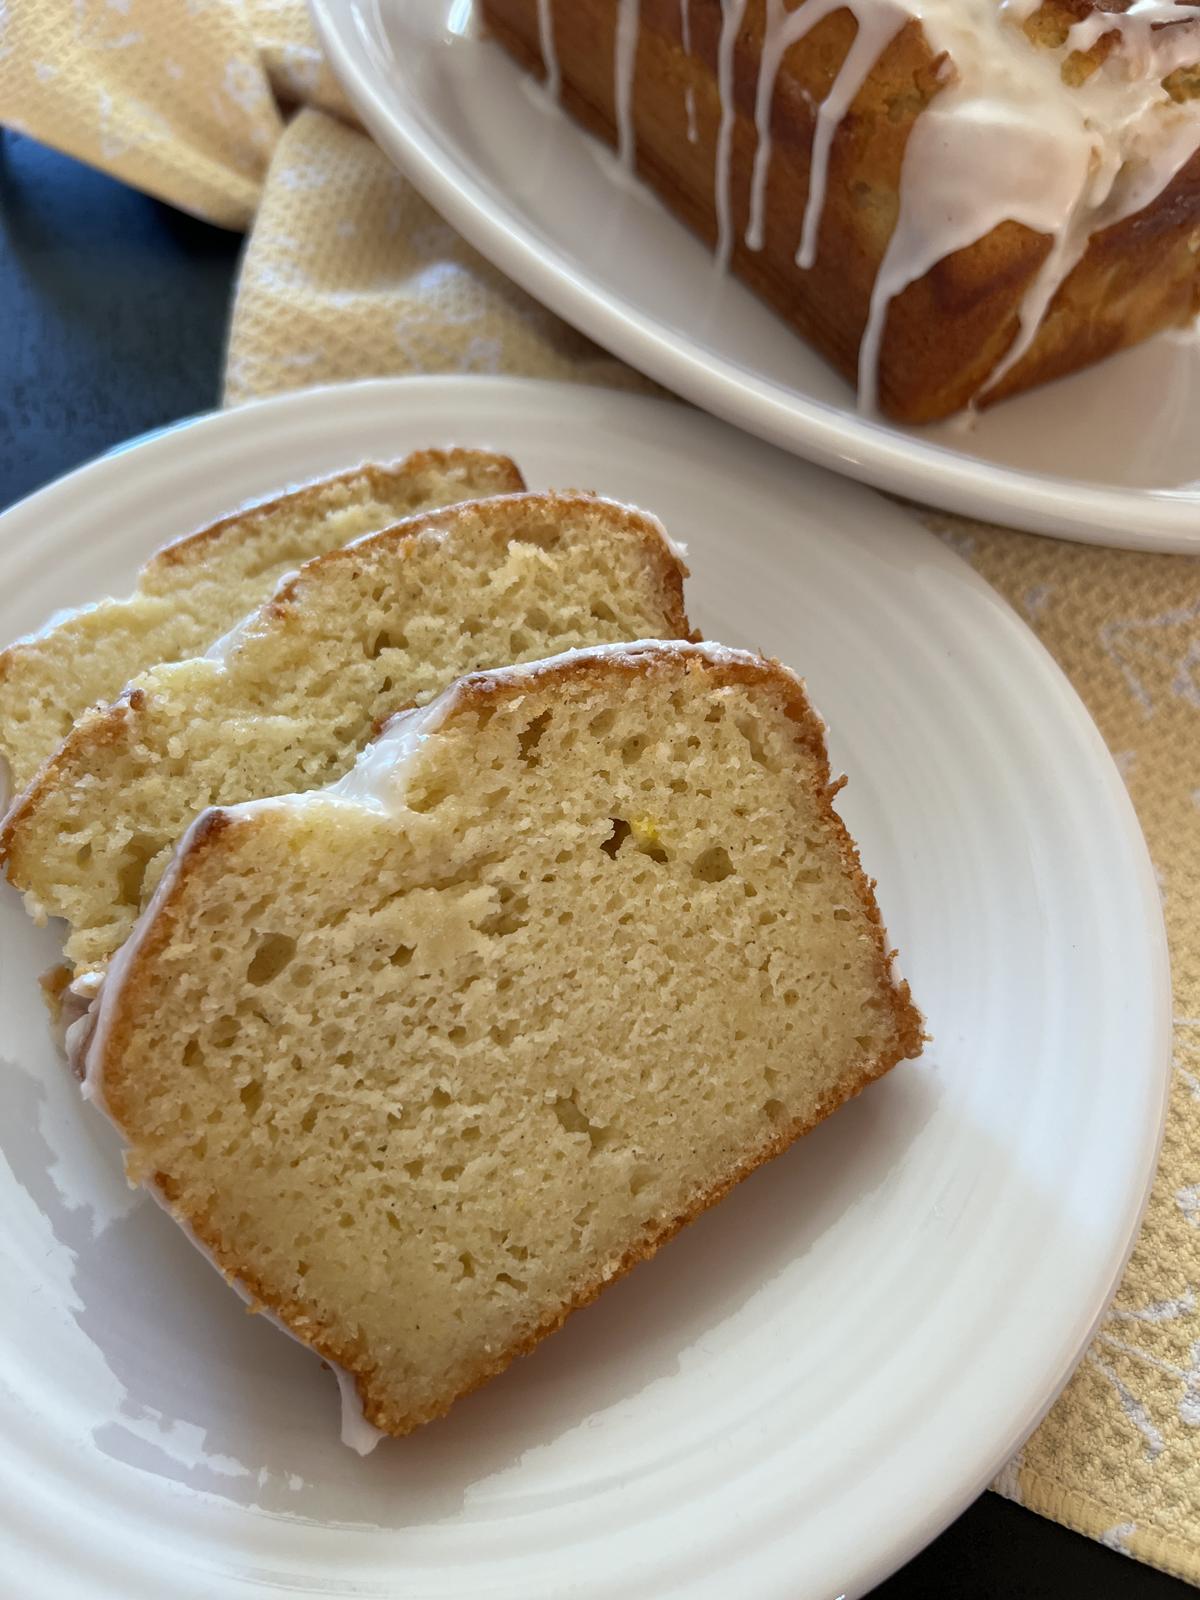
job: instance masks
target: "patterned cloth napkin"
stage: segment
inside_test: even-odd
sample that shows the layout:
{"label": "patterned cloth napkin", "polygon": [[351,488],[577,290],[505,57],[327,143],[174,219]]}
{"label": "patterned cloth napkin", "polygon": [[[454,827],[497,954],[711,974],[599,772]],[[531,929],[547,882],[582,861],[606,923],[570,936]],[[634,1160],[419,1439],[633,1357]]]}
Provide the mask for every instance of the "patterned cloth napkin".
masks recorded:
{"label": "patterned cloth napkin", "polygon": [[[250,233],[231,320],[225,403],[323,381],[413,372],[503,372],[647,388],[651,385],[567,327],[494,270],[430,209],[359,130],[320,56],[301,0],[0,0],[0,120],[203,218]],[[1159,873],[1172,951],[1175,998],[1175,1068],[1165,1146],[1145,1226],[1115,1304],[1063,1396],[995,1486],[1024,1505],[1166,1570],[1200,1583],[1200,561],[1055,542],[930,512],[924,519],[1008,598],[1064,667],[1095,718],[1126,779]]]}

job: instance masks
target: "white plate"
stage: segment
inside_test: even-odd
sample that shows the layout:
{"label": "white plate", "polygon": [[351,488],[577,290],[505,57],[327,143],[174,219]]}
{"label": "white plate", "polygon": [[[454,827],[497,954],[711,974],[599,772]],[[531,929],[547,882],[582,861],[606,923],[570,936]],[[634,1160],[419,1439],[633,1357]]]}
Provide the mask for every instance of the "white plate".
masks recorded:
{"label": "white plate", "polygon": [[472,0],[311,0],[331,63],[368,129],[437,209],[480,250],[542,302],[662,384],[731,422],[820,464],[923,501],[1035,531],[1084,541],[1156,550],[1200,552],[1200,341],[1172,334],[990,411],[968,432],[960,422],[913,430],[859,415],[851,388],[744,287],[715,273],[709,251],[643,189],[625,179],[608,151],[573,125],[494,43],[475,38]]}
{"label": "white plate", "polygon": [[832,725],[832,759],[852,775],[839,806],[856,836],[935,1042],[720,1205],[513,1371],[433,1426],[362,1461],[337,1443],[337,1390],[316,1359],[247,1313],[154,1204],[125,1190],[111,1130],[87,1108],[50,1044],[34,978],[57,954],[51,930],[31,931],[11,891],[0,893],[0,1496],[0,1570],[24,1600],[160,1600],[168,1571],[172,1600],[274,1594],[448,1597],[821,1597],[865,1591],[971,1500],[1038,1418],[1073,1366],[1124,1266],[1151,1176],[1165,1103],[1169,997],[1156,883],[1124,788],[1082,704],[1022,623],[955,555],[885,502],[683,407],[583,389],[485,379],[424,379],[312,391],[201,419],[83,468],[0,518],[0,639],[36,624],[54,607],[121,590],[156,543],[290,480],[439,441],[492,444],[514,453],[534,485],[588,485],[653,508],[690,547],[692,616],[709,636],[778,653],[802,670]]}

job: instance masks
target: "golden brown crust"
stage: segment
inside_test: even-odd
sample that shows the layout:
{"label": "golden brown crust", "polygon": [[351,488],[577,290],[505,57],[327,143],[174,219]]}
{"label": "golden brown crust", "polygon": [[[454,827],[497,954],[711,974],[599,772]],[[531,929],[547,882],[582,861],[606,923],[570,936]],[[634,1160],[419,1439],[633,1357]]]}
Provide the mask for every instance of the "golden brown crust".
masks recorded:
{"label": "golden brown crust", "polygon": [[[153,573],[204,561],[210,554],[211,546],[235,529],[239,537],[252,537],[256,526],[285,508],[300,508],[307,502],[316,502],[335,487],[365,480],[381,498],[396,478],[431,471],[445,472],[469,466],[480,476],[485,469],[495,477],[487,492],[499,495],[523,491],[526,483],[515,463],[506,456],[488,451],[454,447],[422,449],[414,452],[392,467],[369,463],[283,493],[249,507],[245,507],[169,543],[149,558],[142,570],[142,580]],[[0,685],[8,679],[18,658],[38,647],[36,639],[16,642],[0,651]]]}
{"label": "golden brown crust", "polygon": [[209,544],[220,539],[232,526],[247,531],[285,507],[300,506],[335,487],[365,481],[381,496],[396,478],[431,470],[446,472],[469,464],[478,471],[486,465],[496,476],[495,494],[518,492],[525,488],[524,480],[514,461],[505,456],[486,451],[453,447],[420,449],[390,467],[368,463],[231,513],[213,523],[169,543],[149,560],[146,570],[180,565],[207,558]]}
{"label": "golden brown crust", "polygon": [[[505,545],[519,534],[531,508],[548,517],[580,513],[603,503],[611,525],[638,538],[666,597],[675,637],[689,637],[687,618],[683,603],[683,582],[689,574],[686,564],[674,554],[654,521],[643,512],[591,493],[574,491],[527,491],[488,498],[488,532],[498,545]],[[414,546],[417,538],[453,526],[462,508],[453,506],[420,513],[357,540],[352,547],[335,550],[314,558],[275,592],[268,606],[283,616],[309,577],[327,564],[354,559],[355,554],[394,541],[402,554],[404,545]]]}
{"label": "golden brown crust", "polygon": [[[797,1120],[781,1129],[668,1220],[652,1228],[626,1251],[612,1272],[581,1285],[570,1299],[504,1350],[489,1356],[468,1378],[434,1404],[417,1411],[402,1411],[373,1389],[374,1368],[366,1351],[337,1337],[304,1300],[278,1294],[249,1271],[224,1242],[206,1213],[187,1212],[180,1203],[181,1188],[170,1173],[155,1172],[152,1181],[178,1216],[258,1308],[280,1318],[316,1352],[353,1374],[366,1418],[384,1432],[398,1437],[446,1412],[454,1402],[504,1370],[641,1261],[648,1258],[755,1169],[776,1156],[900,1061],[919,1055],[924,1039],[922,1019],[911,1000],[908,984],[894,977],[880,913],[854,844],[832,803],[844,780],[831,783],[822,724],[795,677],[774,660],[696,656],[667,643],[656,653],[587,655],[464,677],[446,711],[444,723],[529,692],[531,680],[540,687],[602,675],[633,675],[680,656],[723,683],[765,684],[778,692],[798,742],[818,765],[822,814],[835,832],[841,857],[869,923],[875,948],[879,986],[890,1002],[892,1037],[887,1047],[830,1096],[816,1116]],[[189,881],[208,853],[234,832],[264,826],[265,813],[239,818],[217,808],[199,818],[151,925],[138,945],[123,979],[100,1059],[88,1065],[102,1084],[108,1112],[127,1131],[127,1106],[122,1090],[122,1064],[127,1041],[137,1021],[155,958],[171,939]]]}
{"label": "golden brown crust", "polygon": [[256,1309],[279,1318],[319,1355],[345,1369],[353,1377],[365,1419],[382,1432],[396,1438],[446,1414],[456,1402],[490,1381],[564,1325],[570,1315],[595,1301],[602,1292],[656,1252],[757,1169],[780,1154],[901,1061],[919,1053],[921,1038],[918,1015],[916,1042],[910,1049],[901,1043],[866,1066],[854,1081],[842,1085],[816,1116],[785,1127],[670,1220],[660,1224],[629,1248],[610,1272],[581,1286],[574,1295],[533,1329],[477,1367],[468,1379],[434,1405],[403,1413],[371,1390],[374,1367],[359,1348],[342,1341],[314,1319],[310,1305],[290,1297],[275,1295],[228,1252],[206,1216],[188,1215],[178,1208],[179,1187],[168,1174],[156,1173],[152,1182],[216,1261],[224,1275],[238,1285]]}
{"label": "golden brown crust", "polygon": [[[943,79],[918,23],[910,21],[883,52],[834,136],[816,262],[803,273],[794,260],[806,200],[815,115],[857,32],[849,9],[834,12],[786,52],[770,119],[774,152],[769,174],[764,248],[754,252],[743,243],[756,142],[754,101],[764,29],[764,0],[749,0],[735,53],[730,199],[734,224],[733,270],[854,384],[873,282],[898,213],[901,168],[909,134]],[[900,421],[919,423],[946,417],[969,403],[1017,335],[1022,300],[1050,247],[1049,237],[1007,221],[973,244],[945,258],[891,302],[879,358],[880,408]],[[1200,308],[1200,262],[1191,245],[1200,215],[1200,153],[1161,196],[1137,216],[1094,236],[1084,257],[1063,284],[1029,352],[981,402],[988,404],[1081,367],[1186,319]],[[714,168],[720,112],[717,65],[721,10],[718,0],[691,0],[691,54],[683,52],[679,8],[674,0],[641,0],[634,103],[638,171],[675,213],[711,244],[715,238]],[[553,10],[564,107],[590,131],[615,144],[613,49],[615,0],[558,0]],[[491,34],[526,68],[541,72],[537,0],[483,0]],[[1095,8],[1091,0],[1051,0],[1030,21],[1031,32],[1058,44],[1070,22]],[[698,138],[689,140],[684,90],[694,95]],[[1099,59],[1109,46],[1106,35],[1080,63]]]}

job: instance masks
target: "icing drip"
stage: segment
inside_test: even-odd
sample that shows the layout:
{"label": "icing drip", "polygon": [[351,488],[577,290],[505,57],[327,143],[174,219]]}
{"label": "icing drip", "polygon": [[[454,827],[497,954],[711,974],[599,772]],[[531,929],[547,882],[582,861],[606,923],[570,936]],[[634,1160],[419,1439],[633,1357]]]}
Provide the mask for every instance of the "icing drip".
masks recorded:
{"label": "icing drip", "polygon": [[369,1455],[386,1435],[366,1418],[353,1374],[334,1361],[322,1356],[303,1340],[277,1315],[258,1304],[238,1278],[227,1273],[190,1225],[173,1210],[165,1197],[153,1182],[142,1186],[155,1202],[172,1220],[192,1245],[208,1262],[247,1307],[303,1348],[318,1356],[332,1372],[338,1384],[340,1409],[340,1441],[361,1456]]}
{"label": "icing drip", "polygon": [[906,17],[901,7],[888,0],[876,0],[875,4],[859,17],[856,36],[827,95],[818,109],[810,169],[809,187],[796,263],[804,270],[811,268],[816,258],[817,237],[824,206],[829,162],[834,134],[879,58],[905,23]]}
{"label": "icing drip", "polygon": [[1200,348],[1200,315],[1181,326],[1169,329],[1159,336],[1164,343],[1180,348],[1193,349]]}
{"label": "icing drip", "polygon": [[[838,129],[879,58],[909,20],[919,21],[932,56],[945,59],[946,82],[913,123],[902,167],[897,221],[878,271],[859,353],[859,404],[869,412],[876,404],[880,349],[890,302],[944,258],[978,241],[1007,219],[1050,237],[1050,249],[1020,308],[1018,336],[983,388],[993,386],[1027,351],[1058,289],[1085,252],[1091,235],[1151,204],[1200,146],[1200,101],[1174,103],[1161,83],[1177,67],[1200,61],[1200,13],[1180,0],[1133,0],[1125,13],[1097,12],[1077,22],[1056,49],[1030,40],[1021,25],[1038,11],[1043,0],[807,0],[790,10],[786,0],[768,0],[755,102],[756,146],[745,240],[748,248],[762,249],[772,148],[771,113],[778,76],[787,50],[833,12],[848,8],[856,18],[856,36],[816,116],[809,185],[796,261],[805,270],[816,260],[832,147]],[[747,0],[723,0],[717,64],[721,111],[714,175],[717,266],[726,269],[733,250],[731,171],[736,112],[734,84],[736,46]],[[638,0],[619,0],[614,68],[619,153],[627,169],[634,161],[633,84],[639,14]],[[1063,82],[1063,63],[1109,33],[1117,37],[1107,59],[1079,84]],[[683,51],[692,53],[690,0],[679,0]],[[688,139],[696,139],[695,100],[687,89]],[[550,6],[540,0],[544,41]]]}
{"label": "icing drip", "polygon": [[[953,251],[968,246],[1008,217],[1040,232],[1056,232],[1063,213],[1087,176],[1078,152],[1063,151],[1056,162],[1052,132],[1030,125],[1019,132],[1005,127],[1002,109],[983,101],[968,114],[965,108],[938,100],[924,110],[911,133],[902,176],[900,213],[873,286],[868,318],[859,351],[859,400],[863,410],[875,409],[880,345],[891,299]],[[992,181],[986,194],[976,174],[985,171]],[[1023,204],[1016,208],[1015,197],[1022,186],[1029,191]],[[1040,174],[1041,187],[1027,184],[1029,173]],[[912,168],[920,169],[919,182],[910,177]]]}
{"label": "icing drip", "polygon": [[[690,143],[695,144],[698,138],[694,85],[688,84],[685,89],[685,111],[687,122],[687,136]],[[680,23],[682,48],[685,54],[690,56],[692,51],[690,6],[692,0],[680,0]]]}
{"label": "icing drip", "polygon": [[1129,169],[1111,173],[1110,187],[1104,203],[1098,206],[1089,220],[1072,217],[1058,235],[1051,250],[1022,302],[1018,336],[989,376],[981,392],[985,395],[1018,363],[1032,343],[1055,294],[1084,255],[1092,233],[1134,215],[1152,202],[1200,146],[1200,128],[1181,122],[1156,159],[1132,164]]}
{"label": "icing drip", "polygon": [[[1018,4],[997,12],[992,0],[965,0],[958,6],[929,0],[916,8],[931,48],[952,60],[955,76],[918,116],[909,139],[901,175],[899,216],[875,281],[859,356],[859,405],[869,411],[876,405],[880,349],[890,301],[944,258],[976,242],[1007,219],[1050,237],[1051,249],[1020,307],[1018,336],[983,387],[984,394],[1027,352],[1059,287],[1086,251],[1091,235],[1150,204],[1200,145],[1200,103],[1174,104],[1159,80],[1199,50],[1193,27],[1151,31],[1164,14],[1185,11],[1166,0],[1138,0],[1113,29],[1113,13],[1078,22],[1059,49],[1034,46],[1013,20],[1022,14]],[[1123,44],[1081,84],[1067,86],[1061,79],[1062,64],[1076,50],[1115,30]]]}
{"label": "icing drip", "polygon": [[[1145,126],[1132,127],[1117,148],[1098,146],[1093,157],[1093,171],[1073,209],[1055,235],[1054,243],[1021,305],[1018,335],[981,390],[986,395],[1019,361],[1029,349],[1057,291],[1086,252],[1092,234],[1136,213],[1152,202],[1200,145],[1200,128],[1192,117],[1174,117],[1174,125],[1159,149],[1146,148]],[[1132,43],[1129,58],[1135,71],[1154,85],[1198,54],[1195,8],[1176,5],[1170,0],[1135,0],[1127,13],[1096,13],[1075,24],[1069,31],[1065,51],[1089,51],[1101,36],[1115,30]],[[1130,112],[1131,121],[1138,121],[1145,108],[1136,97]],[[1186,19],[1190,28],[1158,26]]]}
{"label": "icing drip", "polygon": [[[353,1374],[339,1364],[327,1361],[338,1383],[341,1405],[341,1443],[364,1457],[372,1452],[385,1434],[366,1418]],[[280,1322],[285,1332],[291,1332]]]}
{"label": "icing drip", "polygon": [[619,0],[614,49],[615,94],[614,99],[618,139],[618,153],[621,164],[627,171],[634,171],[636,152],[636,133],[633,108],[633,97],[637,46],[639,34],[639,0]]}
{"label": "icing drip", "polygon": [[1044,0],[999,0],[999,12],[1002,17],[1021,25],[1037,12]]}
{"label": "icing drip", "polygon": [[561,73],[556,47],[552,6],[552,0],[538,0],[538,12],[540,35],[540,48],[545,71],[544,87],[556,100],[561,96]]}
{"label": "icing drip", "polygon": [[402,815],[411,767],[426,740],[437,731],[452,708],[465,682],[482,679],[535,682],[539,675],[563,663],[616,658],[631,660],[648,655],[685,656],[720,664],[735,662],[752,665],[761,659],[752,653],[709,642],[643,640],[578,647],[538,661],[485,670],[455,681],[424,706],[393,715],[374,741],[361,751],[354,766],[343,777],[327,787],[296,795],[249,802],[227,808],[231,816],[244,815],[256,808],[313,804],[348,803],[386,814]]}
{"label": "icing drip", "polygon": [[[808,190],[796,262],[805,270],[813,266],[826,191],[829,160],[834,133],[880,56],[908,18],[902,6],[891,0],[880,0],[858,16],[856,37],[817,113]],[[797,11],[787,12],[783,0],[767,0],[766,24],[756,93],[755,116],[757,143],[752,177],[750,213],[745,238],[749,249],[761,250],[764,240],[766,191],[772,152],[771,113],[779,69],[786,51],[826,18],[845,7],[845,0],[809,0]]]}
{"label": "icing drip", "polygon": [[733,132],[736,119],[734,88],[735,45],[745,10],[746,0],[722,0],[722,24],[718,50],[718,74],[721,115],[714,176],[717,229],[715,257],[718,268],[723,271],[728,267],[733,245],[731,210],[731,177]]}

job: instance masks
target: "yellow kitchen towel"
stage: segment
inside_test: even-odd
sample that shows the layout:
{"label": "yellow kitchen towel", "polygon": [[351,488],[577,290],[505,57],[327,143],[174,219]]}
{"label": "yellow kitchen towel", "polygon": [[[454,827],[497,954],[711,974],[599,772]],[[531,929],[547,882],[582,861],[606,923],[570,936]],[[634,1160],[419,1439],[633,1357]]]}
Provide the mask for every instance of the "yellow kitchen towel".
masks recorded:
{"label": "yellow kitchen towel", "polygon": [[[0,6],[0,120],[216,223],[251,230],[233,315],[227,370],[227,403],[311,383],[376,374],[424,372],[500,372],[651,387],[562,323],[490,267],[426,205],[355,126],[311,35],[302,0],[205,0],[205,4],[167,5],[161,0],[8,0]],[[1175,1067],[1166,1142],[1146,1222],[1117,1300],[1063,1396],[996,1486],[1032,1509],[1196,1583],[1200,1575],[1200,561],[1059,543],[930,512],[925,519],[1009,599],[1056,656],[1095,717],[1129,785],[1160,878],[1172,951],[1175,1004]]]}
{"label": "yellow kitchen towel", "polygon": [[569,380],[651,387],[646,381],[571,329],[497,271],[442,220],[361,133],[316,111],[304,110],[294,117],[276,147],[240,276],[226,360],[226,404],[314,383],[409,372],[513,372]]}

